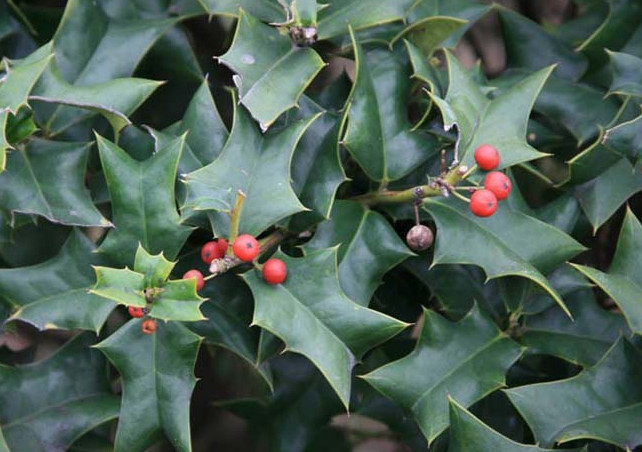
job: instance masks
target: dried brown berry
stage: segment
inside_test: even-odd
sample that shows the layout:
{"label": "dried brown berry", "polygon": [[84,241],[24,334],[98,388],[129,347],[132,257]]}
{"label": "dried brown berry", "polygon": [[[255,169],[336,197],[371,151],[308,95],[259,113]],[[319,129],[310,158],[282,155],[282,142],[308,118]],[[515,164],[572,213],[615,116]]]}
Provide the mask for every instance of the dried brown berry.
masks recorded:
{"label": "dried brown berry", "polygon": [[424,250],[428,248],[433,244],[434,238],[433,232],[427,226],[421,225],[415,225],[408,232],[406,237],[406,241],[409,247],[415,251],[420,251]]}

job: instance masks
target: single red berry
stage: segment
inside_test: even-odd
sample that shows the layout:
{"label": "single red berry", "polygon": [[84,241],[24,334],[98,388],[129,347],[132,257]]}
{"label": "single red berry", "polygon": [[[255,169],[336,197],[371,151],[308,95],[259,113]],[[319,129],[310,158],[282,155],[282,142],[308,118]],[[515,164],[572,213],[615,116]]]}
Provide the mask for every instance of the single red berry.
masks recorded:
{"label": "single red berry", "polygon": [[199,270],[193,269],[188,271],[183,275],[182,279],[189,279],[193,278],[196,279],[196,290],[199,291],[203,288],[204,284],[205,284],[203,275],[202,274]]}
{"label": "single red berry", "polygon": [[201,258],[204,263],[209,264],[215,259],[221,259],[224,255],[219,246],[217,242],[213,241],[209,241],[202,246],[201,251]]}
{"label": "single red berry", "polygon": [[485,177],[484,184],[484,188],[493,192],[499,201],[506,199],[510,193],[512,188],[512,184],[511,181],[504,173],[495,171],[490,173]]}
{"label": "single red berry", "polygon": [[243,234],[236,238],[233,244],[233,251],[236,257],[238,257],[241,261],[248,262],[252,261],[259,255],[260,249],[258,241],[252,236],[248,234]]}
{"label": "single red berry", "polygon": [[141,329],[144,334],[148,334],[149,335],[153,334],[156,328],[156,324],[155,320],[151,319],[145,319],[141,324]]}
{"label": "single red berry", "polygon": [[218,246],[223,256],[227,252],[228,248],[228,242],[227,240],[223,238],[219,238],[217,241]]}
{"label": "single red berry", "polygon": [[482,169],[488,171],[495,169],[499,165],[500,161],[500,157],[498,152],[496,148],[490,145],[485,144],[476,148],[474,152],[474,158],[478,166]]}
{"label": "single red berry", "polygon": [[481,189],[472,194],[470,201],[470,209],[473,214],[480,217],[488,217],[494,214],[497,209],[498,205],[497,197],[495,195],[491,190]]}
{"label": "single red berry", "polygon": [[143,317],[145,313],[141,307],[129,306],[128,311],[131,317],[138,318],[139,318]]}
{"label": "single red berry", "polygon": [[282,283],[286,278],[287,274],[287,270],[286,265],[282,260],[276,258],[272,258],[267,260],[263,266],[262,271],[263,276],[265,281],[270,284],[273,285]]}

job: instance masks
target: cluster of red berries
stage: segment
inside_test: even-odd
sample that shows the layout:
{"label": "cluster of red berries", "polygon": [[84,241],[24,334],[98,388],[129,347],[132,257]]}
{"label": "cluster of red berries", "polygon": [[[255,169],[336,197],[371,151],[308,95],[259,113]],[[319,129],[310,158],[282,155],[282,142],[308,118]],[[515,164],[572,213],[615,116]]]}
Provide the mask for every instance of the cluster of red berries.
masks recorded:
{"label": "cluster of red berries", "polygon": [[[152,334],[156,328],[156,324],[155,320],[150,318],[143,321],[141,325],[141,329],[144,334]],[[148,308],[144,308],[132,306],[128,306],[128,311],[131,317],[136,318],[141,318],[145,316],[148,312]]]}
{"label": "cluster of red berries", "polygon": [[492,171],[486,175],[484,182],[484,188],[476,190],[472,195],[470,201],[470,209],[473,214],[480,217],[488,217],[492,215],[496,212],[498,206],[498,202],[507,198],[510,193],[512,186],[510,179],[504,173],[497,171],[493,171],[500,163],[500,157],[496,148],[490,145],[482,145],[474,150],[474,158],[479,168],[485,171]]}

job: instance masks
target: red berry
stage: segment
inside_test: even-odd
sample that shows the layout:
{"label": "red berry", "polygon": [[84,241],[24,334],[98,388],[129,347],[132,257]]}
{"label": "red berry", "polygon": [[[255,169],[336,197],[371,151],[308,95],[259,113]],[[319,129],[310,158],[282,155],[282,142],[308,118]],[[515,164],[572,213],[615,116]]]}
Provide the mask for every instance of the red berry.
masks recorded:
{"label": "red berry", "polygon": [[156,324],[155,320],[151,319],[145,319],[141,324],[141,329],[144,334],[149,334],[147,335],[153,334],[156,328]]}
{"label": "red berry", "polygon": [[131,317],[138,318],[144,317],[144,313],[143,308],[139,307],[132,306],[128,306],[128,311]]}
{"label": "red berry", "polygon": [[224,256],[228,249],[228,242],[227,240],[223,238],[219,238],[217,241],[219,249],[221,250],[222,256],[223,254]]}
{"label": "red berry", "polygon": [[252,236],[248,234],[243,234],[236,238],[233,244],[233,251],[236,257],[238,257],[241,261],[248,262],[252,261],[259,255],[260,249],[258,241]]}
{"label": "red berry", "polygon": [[494,214],[497,209],[498,205],[497,197],[495,195],[491,190],[481,189],[473,193],[470,200],[470,209],[473,214],[480,217],[488,217]]}
{"label": "red berry", "polygon": [[286,265],[282,260],[276,258],[272,258],[267,260],[263,266],[262,271],[263,277],[266,282],[273,285],[282,283],[286,278],[287,274],[287,270]]}
{"label": "red berry", "polygon": [[205,284],[203,275],[202,274],[199,270],[193,269],[188,271],[183,275],[182,279],[189,279],[193,278],[196,279],[196,290],[199,291],[203,288],[204,284]]}
{"label": "red berry", "polygon": [[511,191],[512,185],[511,181],[504,173],[495,171],[490,173],[485,177],[484,184],[484,188],[494,193],[498,200],[503,200],[507,198]]}
{"label": "red berry", "polygon": [[222,252],[217,242],[213,241],[209,241],[202,246],[201,251],[201,258],[205,264],[209,264],[215,259],[219,259],[224,256],[224,252]]}
{"label": "red berry", "polygon": [[490,145],[485,144],[476,148],[474,152],[474,158],[478,166],[482,169],[488,171],[495,169],[499,165],[500,161],[500,157],[498,152],[496,148]]}

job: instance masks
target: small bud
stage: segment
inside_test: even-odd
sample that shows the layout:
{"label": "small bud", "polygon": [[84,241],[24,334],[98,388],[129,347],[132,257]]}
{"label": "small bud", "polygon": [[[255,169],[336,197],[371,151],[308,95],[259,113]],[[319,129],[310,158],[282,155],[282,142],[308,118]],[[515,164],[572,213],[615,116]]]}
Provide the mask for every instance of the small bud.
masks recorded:
{"label": "small bud", "polygon": [[469,168],[465,165],[461,165],[458,169],[458,175],[462,176],[466,174],[468,172]]}
{"label": "small bud", "polygon": [[406,237],[406,241],[409,247],[415,251],[420,251],[424,250],[428,248],[433,244],[434,238],[433,233],[429,227],[422,225],[415,225],[408,232]]}

